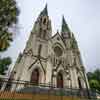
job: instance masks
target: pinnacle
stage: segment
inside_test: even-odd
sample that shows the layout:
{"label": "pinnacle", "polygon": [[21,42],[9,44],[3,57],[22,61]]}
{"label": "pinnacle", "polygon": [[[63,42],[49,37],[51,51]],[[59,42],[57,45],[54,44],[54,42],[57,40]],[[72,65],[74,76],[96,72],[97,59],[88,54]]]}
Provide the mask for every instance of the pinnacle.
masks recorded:
{"label": "pinnacle", "polygon": [[43,10],[40,14],[40,16],[46,16],[44,15],[48,16],[47,4],[46,4],[44,9]]}
{"label": "pinnacle", "polygon": [[66,33],[66,32],[70,32],[70,30],[65,20],[64,15],[62,18],[62,27],[61,32]]}

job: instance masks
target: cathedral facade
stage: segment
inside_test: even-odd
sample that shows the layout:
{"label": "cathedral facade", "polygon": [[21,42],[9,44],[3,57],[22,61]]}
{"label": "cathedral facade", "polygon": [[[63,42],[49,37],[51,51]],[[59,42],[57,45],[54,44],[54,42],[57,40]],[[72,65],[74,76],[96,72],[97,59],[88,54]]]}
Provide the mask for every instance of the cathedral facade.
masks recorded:
{"label": "cathedral facade", "polygon": [[28,41],[27,42],[26,46],[22,54],[20,54],[17,60],[13,70],[14,74],[14,80],[21,80],[26,81],[33,82],[37,84],[41,84],[41,83],[45,84],[49,84],[58,88],[66,88],[64,87],[71,88],[78,88],[76,89],[83,88],[89,88],[89,87],[85,71],[81,58],[80,52],[78,47],[77,42],[75,38],[73,33],[70,30],[66,22],[64,16],[62,19],[62,25],[60,34],[58,31],[55,35],[52,36],[52,32],[51,21],[49,18],[47,9],[47,5],[46,5],[42,12],[39,15],[37,19],[34,24],[34,26],[32,30]]}

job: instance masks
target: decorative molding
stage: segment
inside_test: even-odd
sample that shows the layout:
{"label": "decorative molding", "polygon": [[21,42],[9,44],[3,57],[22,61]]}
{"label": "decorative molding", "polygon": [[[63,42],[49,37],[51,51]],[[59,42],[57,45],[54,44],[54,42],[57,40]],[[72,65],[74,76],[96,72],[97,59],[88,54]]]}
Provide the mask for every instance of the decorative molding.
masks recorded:
{"label": "decorative molding", "polygon": [[42,68],[44,72],[45,73],[46,73],[42,63],[40,57],[38,56],[36,60],[29,66],[28,70],[32,68],[32,66],[38,62],[39,61]]}
{"label": "decorative molding", "polygon": [[31,67],[39,60],[37,59],[29,66],[28,70],[32,68]]}

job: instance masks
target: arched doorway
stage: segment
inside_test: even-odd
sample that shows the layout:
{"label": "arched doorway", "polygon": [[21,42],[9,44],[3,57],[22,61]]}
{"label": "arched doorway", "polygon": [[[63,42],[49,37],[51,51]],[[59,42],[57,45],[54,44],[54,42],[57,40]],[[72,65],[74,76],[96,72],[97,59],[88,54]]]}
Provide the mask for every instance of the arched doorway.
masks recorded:
{"label": "arched doorway", "polygon": [[57,88],[63,88],[63,76],[61,72],[58,72],[57,77]]}
{"label": "arched doorway", "polygon": [[82,86],[80,78],[78,76],[78,81],[79,89],[82,89]]}
{"label": "arched doorway", "polygon": [[35,83],[33,84],[38,84],[39,82],[39,70],[38,69],[34,69],[31,76],[31,82]]}

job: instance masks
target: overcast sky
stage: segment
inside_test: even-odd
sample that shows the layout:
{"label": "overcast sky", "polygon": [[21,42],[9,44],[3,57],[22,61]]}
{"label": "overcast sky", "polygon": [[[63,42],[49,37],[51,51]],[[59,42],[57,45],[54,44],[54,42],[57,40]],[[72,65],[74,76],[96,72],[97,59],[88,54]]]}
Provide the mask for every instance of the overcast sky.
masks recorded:
{"label": "overcast sky", "polygon": [[85,67],[87,71],[91,71],[98,67],[99,69],[100,67],[100,27],[100,0],[47,0],[49,1],[43,0],[16,0],[18,4],[19,10],[20,8],[19,24],[20,30],[18,31],[18,35],[16,35],[14,42],[13,42],[11,47],[8,49],[9,50],[2,55],[5,56],[11,56],[13,59],[13,64],[14,64],[19,53],[20,52],[25,48],[26,42],[27,41],[33,26],[33,24],[37,17],[44,7],[47,2],[48,6],[48,10],[49,16],[52,22],[53,35],[54,34],[55,34],[58,29],[60,32],[61,26],[62,15],[64,15],[67,22],[71,30],[74,34],[77,40],[80,50],[82,57],[83,62]]}

